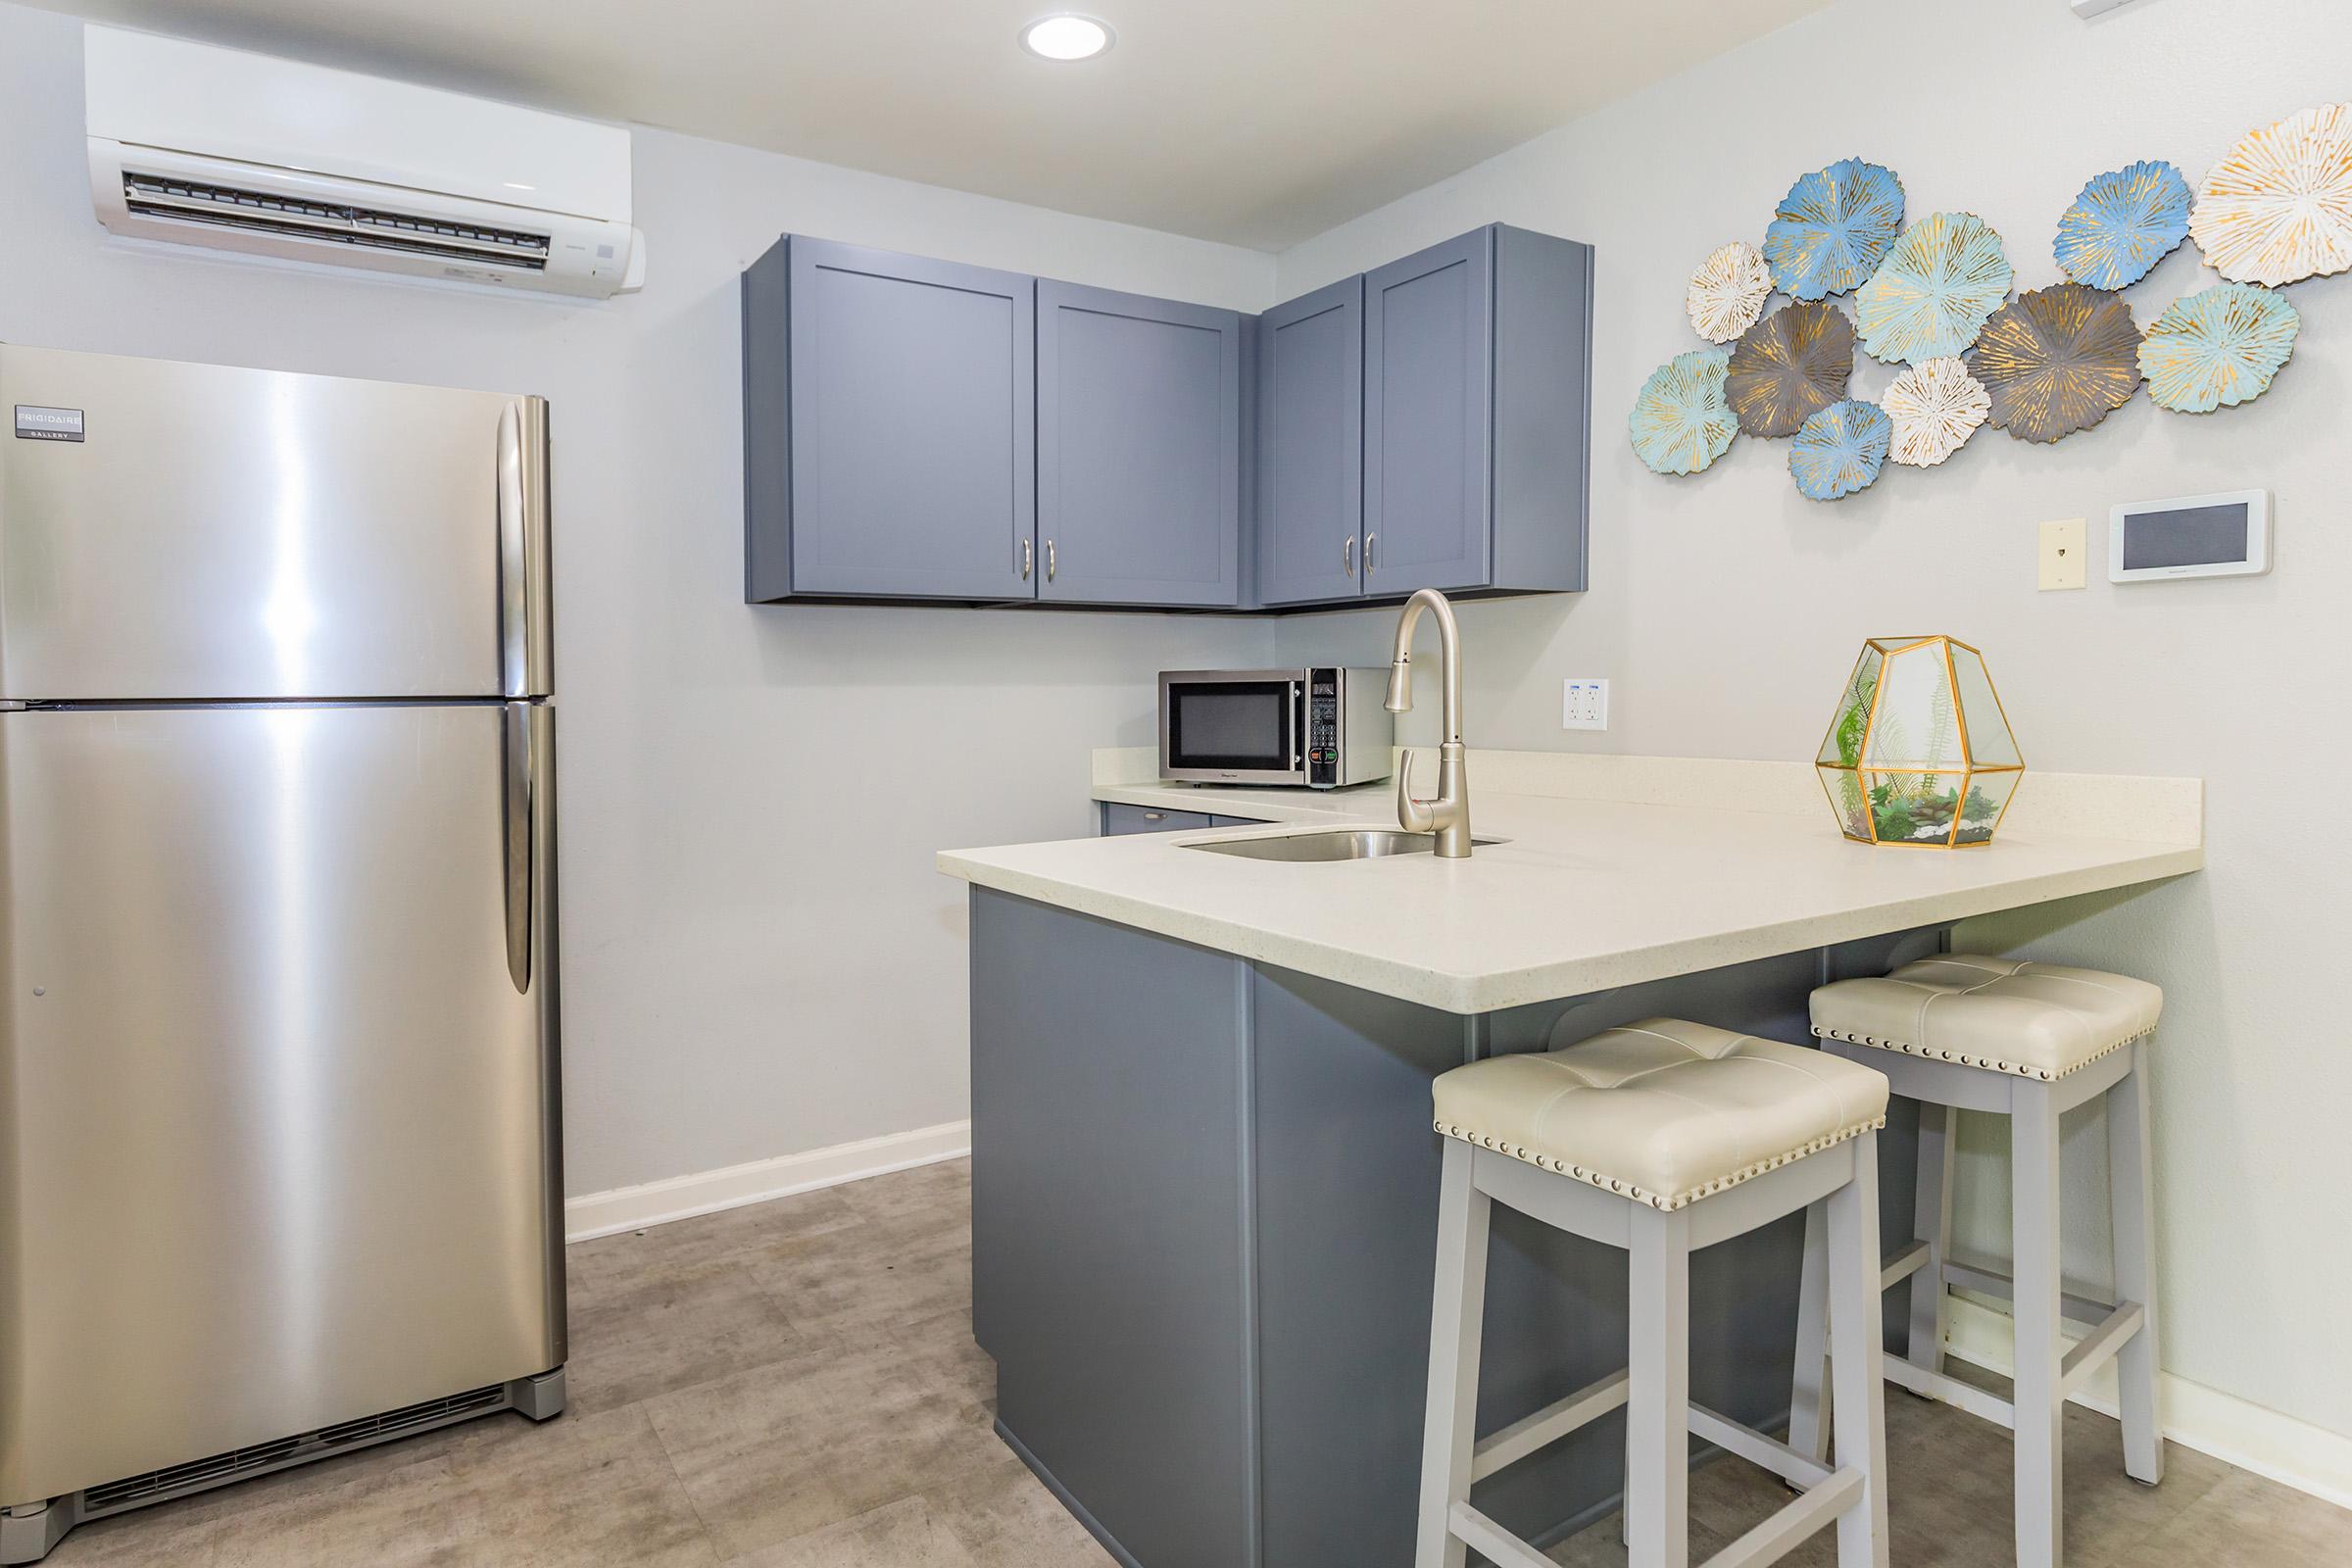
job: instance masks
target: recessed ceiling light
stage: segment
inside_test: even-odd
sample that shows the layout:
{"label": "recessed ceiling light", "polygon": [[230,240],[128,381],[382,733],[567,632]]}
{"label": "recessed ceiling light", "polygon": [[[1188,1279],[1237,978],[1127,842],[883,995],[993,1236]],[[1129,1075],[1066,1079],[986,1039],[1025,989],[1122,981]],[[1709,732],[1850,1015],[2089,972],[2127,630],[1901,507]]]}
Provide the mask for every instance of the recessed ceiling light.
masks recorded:
{"label": "recessed ceiling light", "polygon": [[1105,52],[1113,41],[1113,33],[1107,24],[1094,18],[1075,14],[1058,14],[1037,19],[1022,29],[1021,42],[1026,49],[1044,59],[1059,62],[1072,62],[1091,58]]}

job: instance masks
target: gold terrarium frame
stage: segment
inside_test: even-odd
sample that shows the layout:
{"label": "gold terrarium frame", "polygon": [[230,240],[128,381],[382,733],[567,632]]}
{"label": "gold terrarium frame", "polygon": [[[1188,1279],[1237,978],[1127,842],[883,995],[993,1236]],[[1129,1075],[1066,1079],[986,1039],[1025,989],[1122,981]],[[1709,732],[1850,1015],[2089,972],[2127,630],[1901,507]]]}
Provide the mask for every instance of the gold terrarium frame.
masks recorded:
{"label": "gold terrarium frame", "polygon": [[[2026,767],[2004,706],[1980,649],[1954,637],[1936,635],[1867,639],[1856,667],[1875,650],[1881,660],[1854,763],[1827,760],[1847,710],[1842,699],[1816,754],[1815,770],[1842,835],[1853,842],[1903,847],[1954,849],[1986,847],[1991,843],[2015,799]],[[1933,644],[1938,644],[1965,765],[1873,765],[1869,760],[1886,686],[1886,671],[1895,656]],[[1958,778],[1949,827],[1941,837],[1882,837],[1872,781],[1943,776]],[[1977,763],[1953,651],[1954,647],[1976,656],[2016,762]],[[1959,836],[1966,820],[1966,803],[1979,778],[2007,775],[2012,783],[1984,836],[1962,841]],[[1848,774],[1861,804],[1860,816],[1870,832],[1854,833],[1849,815],[1832,783],[1832,774]]]}

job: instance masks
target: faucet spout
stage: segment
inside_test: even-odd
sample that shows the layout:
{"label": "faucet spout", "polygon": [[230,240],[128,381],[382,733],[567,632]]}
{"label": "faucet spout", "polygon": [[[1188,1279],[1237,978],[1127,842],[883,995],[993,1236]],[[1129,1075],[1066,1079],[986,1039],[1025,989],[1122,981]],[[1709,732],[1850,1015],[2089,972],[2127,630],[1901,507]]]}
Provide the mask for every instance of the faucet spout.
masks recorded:
{"label": "faucet spout", "polygon": [[1385,705],[1392,712],[1411,710],[1410,671],[1412,638],[1424,612],[1434,613],[1439,624],[1442,699],[1439,793],[1433,800],[1420,800],[1411,794],[1409,758],[1398,769],[1397,808],[1400,826],[1409,831],[1435,833],[1434,853],[1441,858],[1469,858],[1472,844],[1462,727],[1462,668],[1458,624],[1449,602],[1439,591],[1425,588],[1415,593],[1404,606],[1396,634],[1390,683]]}

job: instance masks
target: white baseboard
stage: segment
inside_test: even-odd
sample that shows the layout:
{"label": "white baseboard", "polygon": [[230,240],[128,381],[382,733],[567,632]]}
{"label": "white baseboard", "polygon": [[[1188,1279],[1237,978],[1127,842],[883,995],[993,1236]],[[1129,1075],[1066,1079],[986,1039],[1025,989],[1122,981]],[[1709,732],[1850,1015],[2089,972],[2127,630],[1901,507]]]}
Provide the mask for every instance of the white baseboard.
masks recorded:
{"label": "white baseboard", "polygon": [[970,1152],[970,1122],[966,1120],[572,1198],[565,1204],[566,1242],[579,1242],[958,1157]]}
{"label": "white baseboard", "polygon": [[[2160,1421],[2171,1441],[2341,1506],[2352,1507],[2352,1439],[2166,1372],[2159,1381]],[[1955,1294],[1949,1307],[1947,1350],[1959,1358],[2005,1376],[2013,1372],[2014,1328],[2010,1314]],[[2116,1370],[2112,1361],[2098,1370],[2075,1401],[2111,1417],[2118,1416]],[[2079,1336],[2077,1325],[2067,1325],[2070,1340]]]}

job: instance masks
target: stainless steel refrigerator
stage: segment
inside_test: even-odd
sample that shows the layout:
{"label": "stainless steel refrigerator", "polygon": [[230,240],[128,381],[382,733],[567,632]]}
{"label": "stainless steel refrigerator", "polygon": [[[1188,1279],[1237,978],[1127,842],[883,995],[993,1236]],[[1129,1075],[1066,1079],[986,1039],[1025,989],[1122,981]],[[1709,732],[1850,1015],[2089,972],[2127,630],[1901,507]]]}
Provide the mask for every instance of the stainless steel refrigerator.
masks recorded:
{"label": "stainless steel refrigerator", "polygon": [[496,1409],[556,1414],[565,1354],[559,1124],[555,817],[545,409],[540,399],[0,346],[0,1562],[36,1559],[74,1522]]}

